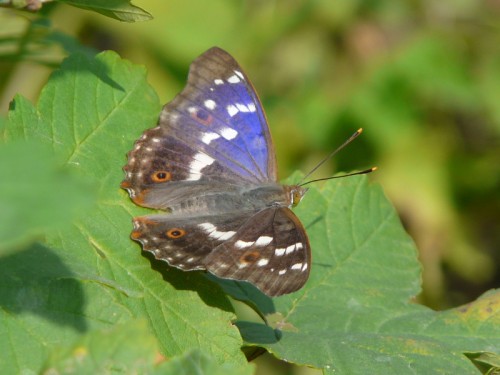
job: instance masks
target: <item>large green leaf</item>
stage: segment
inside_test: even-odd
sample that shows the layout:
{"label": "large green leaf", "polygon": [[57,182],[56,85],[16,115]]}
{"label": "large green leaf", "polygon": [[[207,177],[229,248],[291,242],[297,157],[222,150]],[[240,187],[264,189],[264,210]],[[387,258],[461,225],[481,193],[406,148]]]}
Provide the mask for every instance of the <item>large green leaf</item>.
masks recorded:
{"label": "large green leaf", "polygon": [[[328,183],[321,191],[311,190],[297,210],[306,225],[313,247],[313,265],[310,279],[305,288],[294,294],[274,299],[274,310],[270,311],[269,304],[262,305],[263,297],[253,298],[267,314],[268,325],[245,322],[237,323],[248,343],[265,347],[278,357],[290,362],[322,368],[327,373],[357,374],[374,373],[413,373],[420,374],[439,373],[472,374],[478,371],[462,353],[476,351],[500,351],[500,292],[492,291],[469,305],[447,311],[437,312],[409,301],[419,292],[420,269],[414,244],[402,228],[396,213],[379,187],[369,185],[364,177],[354,177]],[[235,296],[245,300],[245,295],[241,293]]]}
{"label": "large green leaf", "polygon": [[[15,99],[3,137],[12,148],[24,139],[50,149],[57,163],[85,182],[97,200],[94,210],[82,212],[69,224],[45,233],[43,239],[0,259],[0,368],[7,373],[37,371],[52,348],[69,345],[81,335],[138,317],[146,319],[160,346],[161,353],[168,358],[197,347],[219,363],[242,364],[246,362],[240,348],[242,341],[237,329],[229,322],[235,318],[228,300],[216,284],[209,282],[199,273],[187,273],[164,267],[160,273],[151,269],[151,261],[141,255],[140,247],[129,239],[132,217],[144,211],[131,203],[125,191],[118,188],[123,176],[121,168],[126,161],[125,155],[144,129],[155,125],[160,108],[156,94],[147,83],[144,68],[134,66],[109,52],[90,59],[80,55],[70,56],[52,76],[42,92],[36,108],[20,97]],[[62,203],[71,207],[72,202],[65,202],[67,195],[60,195],[61,203],[56,200],[59,186],[54,184],[55,191],[42,190],[39,199],[46,193],[59,207]]]}
{"label": "large green leaf", "polygon": [[[127,334],[116,323],[126,324],[137,318],[145,319],[162,355],[169,358],[185,355],[168,363],[170,369],[185,368],[190,362],[219,371],[223,363],[235,371],[249,371],[240,347],[242,343],[239,331],[231,323],[235,316],[229,303],[216,281],[229,293],[251,305],[268,323],[237,322],[248,345],[264,347],[286,361],[322,368],[325,372],[358,373],[477,373],[475,367],[462,352],[500,352],[500,298],[498,292],[492,291],[473,303],[451,311],[437,312],[410,302],[419,291],[420,269],[414,245],[403,229],[396,214],[379,187],[367,184],[366,176],[328,182],[321,190],[312,188],[296,210],[310,235],[313,251],[313,265],[310,279],[302,291],[271,300],[248,284],[215,280],[197,272],[182,272],[141,254],[140,247],[129,239],[132,217],[148,211],[132,204],[126,193],[119,188],[125,156],[144,129],[154,126],[160,109],[157,97],[146,81],[144,69],[121,60],[109,51],[91,59],[77,54],[65,61],[43,90],[36,108],[19,96],[13,103],[3,135],[7,155],[23,156],[20,168],[36,168],[41,170],[20,179],[26,188],[13,195],[26,218],[30,206],[47,197],[44,208],[51,223],[40,223],[45,214],[32,207],[35,226],[19,229],[24,246],[0,258],[0,366],[7,374],[41,370],[43,363],[58,366],[73,357],[71,350],[47,363],[47,358],[61,347],[74,348],[84,345],[88,352],[102,353],[98,337],[111,328],[115,339]],[[93,210],[78,209],[83,186],[96,201]],[[38,179],[46,185],[27,204],[20,201],[37,187]],[[33,242],[32,227],[45,235]],[[119,347],[118,357],[129,350],[126,345]],[[2,167],[13,177],[16,167]],[[63,168],[70,177],[53,172]],[[152,341],[143,345],[156,351]],[[73,213],[65,217],[64,205]],[[32,156],[26,155],[30,143]],[[130,369],[136,365],[131,357]]]}

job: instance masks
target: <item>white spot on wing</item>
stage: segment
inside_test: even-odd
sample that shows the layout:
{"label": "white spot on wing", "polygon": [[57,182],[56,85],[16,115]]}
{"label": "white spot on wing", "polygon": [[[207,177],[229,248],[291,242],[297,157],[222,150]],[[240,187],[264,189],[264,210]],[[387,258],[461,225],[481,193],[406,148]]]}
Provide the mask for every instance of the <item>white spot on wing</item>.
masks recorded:
{"label": "white spot on wing", "polygon": [[292,245],[291,245],[286,248],[286,253],[287,255],[293,252],[296,248],[296,244]]}
{"label": "white spot on wing", "polygon": [[218,240],[225,241],[229,239],[237,233],[234,231],[230,231],[224,232],[216,231],[215,233],[217,237]]}
{"label": "white spot on wing", "polygon": [[213,224],[206,222],[208,223],[202,223],[198,225],[201,229],[205,231],[211,238],[216,239],[222,241],[228,240],[229,239],[237,233],[234,231],[227,231],[225,232],[221,231],[217,231],[217,228]]}
{"label": "white spot on wing", "polygon": [[278,256],[283,256],[285,253],[286,249],[284,248],[276,248],[275,251],[275,255]]}
{"label": "white spot on wing", "polygon": [[[229,83],[234,84],[238,83],[242,80],[241,79],[237,74],[230,76],[227,80]],[[237,73],[236,70],[235,73]]]}
{"label": "white spot on wing", "polygon": [[235,105],[229,104],[231,105],[228,105],[226,109],[227,109],[228,114],[232,117],[238,113],[239,111]]}
{"label": "white spot on wing", "polygon": [[291,269],[295,270],[299,270],[301,269],[303,264],[301,263],[297,263],[293,265],[292,264]]}
{"label": "white spot on wing", "polygon": [[236,70],[233,72],[243,80],[244,78],[243,73],[237,70]]}
{"label": "white spot on wing", "polygon": [[226,139],[227,140],[231,140],[235,138],[238,134],[238,132],[232,128],[226,127],[222,129],[221,132],[222,137]]}
{"label": "white spot on wing", "polygon": [[201,229],[208,233],[213,231],[217,229],[216,228],[213,224],[206,222],[208,223],[202,223],[198,225]]}
{"label": "white spot on wing", "polygon": [[273,237],[267,236],[261,236],[255,241],[255,245],[258,246],[265,246],[272,242],[273,241]]}
{"label": "white spot on wing", "polygon": [[214,159],[204,153],[200,152],[196,154],[195,154],[193,158],[193,160],[190,164],[190,174],[187,178],[187,180],[199,180],[201,177],[201,170],[210,165],[214,162]]}
{"label": "white spot on wing", "polygon": [[259,266],[264,266],[268,264],[269,263],[269,259],[263,258],[261,259],[257,262],[258,267]]}
{"label": "white spot on wing", "polygon": [[240,240],[239,240],[235,242],[235,247],[240,248],[238,249],[246,248],[251,246],[256,242],[252,241],[248,242]]}
{"label": "white spot on wing", "polygon": [[280,276],[281,275],[282,275],[286,273],[288,271],[285,269],[283,269],[278,272]]}
{"label": "white spot on wing", "polygon": [[204,104],[207,109],[214,110],[216,107],[216,102],[214,100],[208,99],[204,101]]}
{"label": "white spot on wing", "polygon": [[235,103],[235,105],[238,110],[238,111],[247,113],[250,112],[255,112],[256,108],[254,104],[255,103],[249,103],[248,105],[240,103]]}
{"label": "white spot on wing", "polygon": [[220,138],[220,135],[216,133],[210,132],[205,132],[207,133],[203,133],[202,138],[201,137],[202,142],[208,145],[213,140]]}
{"label": "white spot on wing", "polygon": [[214,82],[216,85],[220,85],[224,84],[224,81],[221,79],[215,79]]}

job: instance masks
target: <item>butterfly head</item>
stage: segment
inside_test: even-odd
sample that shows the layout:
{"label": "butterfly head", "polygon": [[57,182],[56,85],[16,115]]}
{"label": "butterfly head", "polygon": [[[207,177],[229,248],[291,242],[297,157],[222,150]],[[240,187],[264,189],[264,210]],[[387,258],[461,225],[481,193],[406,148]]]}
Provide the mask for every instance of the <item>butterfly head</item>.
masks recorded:
{"label": "butterfly head", "polygon": [[292,185],[294,186],[287,186],[288,190],[289,200],[290,205],[294,207],[297,206],[302,199],[305,194],[308,190],[308,188],[306,188],[296,185]]}

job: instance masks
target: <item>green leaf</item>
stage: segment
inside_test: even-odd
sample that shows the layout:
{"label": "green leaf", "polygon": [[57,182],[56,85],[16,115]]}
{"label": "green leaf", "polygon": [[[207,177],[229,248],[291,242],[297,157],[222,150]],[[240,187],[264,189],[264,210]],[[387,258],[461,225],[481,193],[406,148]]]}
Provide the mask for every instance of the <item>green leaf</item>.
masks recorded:
{"label": "green leaf", "polygon": [[133,22],[150,20],[154,17],[149,13],[137,6],[130,4],[130,0],[108,0],[104,1],[100,0],[57,0],[59,1],[83,9],[94,11],[111,18],[126,22]]}
{"label": "green leaf", "polygon": [[420,269],[414,244],[402,227],[396,213],[378,186],[368,185],[366,177],[353,177],[327,183],[321,191],[312,188],[297,209],[310,237],[313,253],[313,261],[310,279],[303,289],[293,294],[274,299],[275,313],[267,317],[269,325],[241,322],[237,323],[248,344],[263,346],[283,360],[324,369],[325,373],[363,374],[368,373],[406,373],[410,371],[415,374],[444,373],[474,374],[478,372],[462,353],[466,351],[500,351],[500,292],[493,291],[467,306],[447,311],[437,312],[409,301],[419,292]]}
{"label": "green leaf", "polygon": [[[38,372],[54,348],[70,345],[83,334],[102,329],[137,318],[146,319],[163,355],[168,358],[182,354],[193,348],[198,348],[219,364],[243,365],[247,363],[241,351],[242,340],[236,327],[229,323],[235,318],[230,304],[220,288],[197,272],[185,273],[144,257],[140,247],[130,239],[131,218],[145,211],[135,206],[119,186],[124,176],[121,168],[126,162],[126,154],[144,129],[155,126],[161,107],[155,93],[146,80],[145,69],[120,59],[115,53],[107,52],[92,58],[76,54],[64,61],[60,69],[53,74],[42,92],[36,109],[19,96],[12,104],[8,122],[3,131],[3,139],[14,148],[21,141],[37,142],[49,149],[58,164],[71,169],[72,173],[91,187],[96,197],[96,206],[90,212],[82,213],[64,228],[49,232],[39,241],[0,259],[0,367],[6,373]],[[62,202],[70,206],[73,202]]]}

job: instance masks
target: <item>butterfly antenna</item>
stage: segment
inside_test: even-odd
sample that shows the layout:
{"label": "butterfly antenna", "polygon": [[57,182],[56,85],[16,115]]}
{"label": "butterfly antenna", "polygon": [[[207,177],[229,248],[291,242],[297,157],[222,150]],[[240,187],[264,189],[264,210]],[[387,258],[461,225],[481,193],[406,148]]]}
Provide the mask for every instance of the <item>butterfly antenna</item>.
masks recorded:
{"label": "butterfly antenna", "polygon": [[360,172],[358,172],[341,176],[331,177],[314,180],[303,183],[304,179],[305,180],[312,174],[322,165],[350,143],[355,139],[361,134],[363,129],[361,127],[353,134],[341,145],[336,149],[328,155],[321,161],[302,179],[298,185],[302,186],[309,183],[319,181],[335,178],[345,177],[353,175],[364,174],[369,173],[377,169],[376,167]]}
{"label": "butterfly antenna", "polygon": [[378,169],[377,167],[373,167],[362,171],[350,173],[342,175],[316,179],[308,181],[304,183],[299,184],[299,186],[303,186],[311,183],[321,181],[333,179],[340,178],[357,175],[367,174],[372,172]]}

